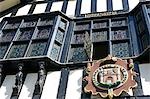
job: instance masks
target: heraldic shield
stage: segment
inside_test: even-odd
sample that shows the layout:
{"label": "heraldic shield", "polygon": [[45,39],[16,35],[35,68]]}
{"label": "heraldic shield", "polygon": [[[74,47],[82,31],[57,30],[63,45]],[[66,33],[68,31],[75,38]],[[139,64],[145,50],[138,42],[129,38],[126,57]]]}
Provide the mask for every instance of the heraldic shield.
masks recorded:
{"label": "heraldic shield", "polygon": [[116,57],[113,57],[109,55],[106,58],[92,62],[87,64],[87,69],[86,71],[88,75],[85,77],[83,78],[88,82],[87,84],[84,88],[84,91],[87,92],[91,92],[93,96],[94,95],[98,95],[99,94],[102,98],[109,97],[111,99],[114,97],[112,96],[119,96],[123,91],[128,92],[129,90],[130,89],[136,87],[137,85],[136,81],[133,78],[133,76],[136,76],[136,72],[133,71],[134,66],[133,61],[132,59],[124,60],[121,59]]}

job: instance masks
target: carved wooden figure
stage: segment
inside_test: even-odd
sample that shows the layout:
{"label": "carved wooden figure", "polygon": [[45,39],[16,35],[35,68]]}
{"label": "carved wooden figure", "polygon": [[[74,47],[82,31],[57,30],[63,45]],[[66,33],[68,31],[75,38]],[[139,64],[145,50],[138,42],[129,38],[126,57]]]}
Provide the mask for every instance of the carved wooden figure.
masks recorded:
{"label": "carved wooden figure", "polygon": [[46,76],[45,66],[44,68],[45,63],[43,62],[39,62],[39,66],[38,77],[35,87],[36,94],[40,94],[42,91],[42,90]]}

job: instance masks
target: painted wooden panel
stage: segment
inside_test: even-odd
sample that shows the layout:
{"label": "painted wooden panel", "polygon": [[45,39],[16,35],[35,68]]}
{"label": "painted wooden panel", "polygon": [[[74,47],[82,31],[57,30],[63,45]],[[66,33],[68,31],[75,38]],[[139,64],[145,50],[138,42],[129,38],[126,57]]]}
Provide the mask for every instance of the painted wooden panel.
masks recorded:
{"label": "painted wooden panel", "polygon": [[19,97],[19,99],[32,99],[33,93],[35,88],[35,84],[37,80],[37,73],[30,73],[32,74],[27,74],[25,81],[20,94]]}
{"label": "painted wooden panel", "polygon": [[0,99],[10,99],[13,89],[12,89],[15,84],[15,75],[7,75],[5,78],[3,83],[0,89]]}
{"label": "painted wooden panel", "polygon": [[57,97],[58,90],[60,77],[61,73],[61,71],[57,71],[53,72],[49,72],[47,75],[44,87],[43,86],[43,91],[41,97],[41,99],[56,99]]}
{"label": "painted wooden panel", "polygon": [[67,89],[66,94],[66,98],[64,99],[81,99],[82,85],[82,76],[83,70],[72,70],[71,72],[70,70],[68,81]]}

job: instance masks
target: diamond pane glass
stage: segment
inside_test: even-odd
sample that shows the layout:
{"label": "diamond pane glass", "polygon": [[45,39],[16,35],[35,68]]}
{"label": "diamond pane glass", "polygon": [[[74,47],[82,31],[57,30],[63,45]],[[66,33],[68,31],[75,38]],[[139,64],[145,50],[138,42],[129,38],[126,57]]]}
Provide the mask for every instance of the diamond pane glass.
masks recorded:
{"label": "diamond pane glass", "polygon": [[56,36],[56,40],[61,43],[63,42],[64,33],[59,30],[58,29]]}
{"label": "diamond pane glass", "polygon": [[112,36],[113,40],[126,39],[127,39],[127,31],[125,30],[119,30],[115,31],[112,31]]}
{"label": "diamond pane glass", "polygon": [[7,50],[8,46],[0,46],[0,58],[1,60],[4,56]]}
{"label": "diamond pane glass", "polygon": [[16,58],[23,57],[25,52],[28,45],[26,44],[21,44],[19,45],[13,45],[10,52],[9,51],[8,58]]}
{"label": "diamond pane glass", "polygon": [[112,49],[113,47],[112,52],[113,50],[113,55],[116,57],[129,57],[129,47],[128,43],[120,43],[118,44],[113,44]]}
{"label": "diamond pane glass", "polygon": [[25,31],[20,31],[20,36],[19,34],[18,40],[30,40],[32,36],[33,32],[33,30],[27,30]]}
{"label": "diamond pane glass", "polygon": [[96,42],[99,41],[106,41],[107,39],[107,31],[102,31],[100,32],[96,32],[92,33],[92,41]]}
{"label": "diamond pane glass", "polygon": [[51,56],[54,60],[58,60],[58,58],[60,51],[61,47],[56,44],[54,44],[52,49],[51,51],[50,58]]}
{"label": "diamond pane glass", "polygon": [[14,30],[10,31],[3,31],[0,37],[0,42],[7,42],[12,41],[13,38],[16,32],[17,31],[12,31]]}
{"label": "diamond pane glass", "polygon": [[85,52],[83,47],[80,47],[76,48],[71,48],[70,55],[70,59],[68,60],[74,62],[79,61],[83,61],[87,60],[87,56]]}
{"label": "diamond pane glass", "polygon": [[43,29],[39,29],[37,34],[36,39],[44,38],[48,38],[50,33],[50,29],[46,28],[41,28]]}
{"label": "diamond pane glass", "polygon": [[37,42],[39,43],[34,43],[32,44],[30,49],[29,56],[39,56],[44,55],[44,53],[46,46],[47,42]]}

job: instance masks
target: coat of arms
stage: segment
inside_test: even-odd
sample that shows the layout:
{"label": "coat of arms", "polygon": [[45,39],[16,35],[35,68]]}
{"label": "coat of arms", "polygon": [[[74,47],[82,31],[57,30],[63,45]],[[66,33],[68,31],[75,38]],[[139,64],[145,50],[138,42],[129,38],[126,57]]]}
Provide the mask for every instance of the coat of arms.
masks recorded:
{"label": "coat of arms", "polygon": [[133,63],[132,59],[127,60],[123,60],[119,58],[115,57],[111,57],[109,54],[109,56],[103,59],[96,61],[92,63],[88,63],[87,69],[88,77],[87,75],[84,79],[89,83],[85,86],[84,91],[87,92],[91,92],[93,96],[98,94],[102,97],[109,97],[110,99],[114,96],[119,96],[123,91],[128,92],[130,88],[133,88],[137,86],[137,84],[133,77],[136,73],[133,70]]}

